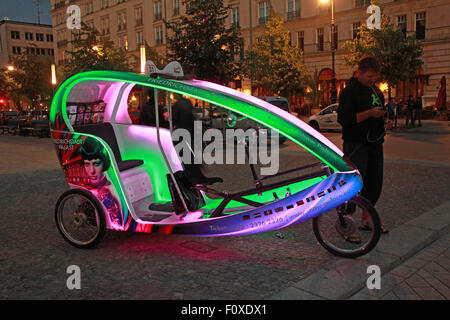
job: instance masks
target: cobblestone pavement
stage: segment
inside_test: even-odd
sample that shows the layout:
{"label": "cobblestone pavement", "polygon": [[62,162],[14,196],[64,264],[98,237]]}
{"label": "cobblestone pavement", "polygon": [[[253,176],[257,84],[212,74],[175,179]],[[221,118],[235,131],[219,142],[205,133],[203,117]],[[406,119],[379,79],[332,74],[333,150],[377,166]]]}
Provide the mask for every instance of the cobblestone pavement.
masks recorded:
{"label": "cobblestone pavement", "polygon": [[[67,188],[65,180],[50,139],[4,135],[0,139],[0,240],[2,244],[0,252],[0,299],[254,299],[263,299],[342,259],[334,257],[317,244],[309,222],[287,228],[285,240],[277,239],[272,232],[250,236],[219,238],[198,238],[175,236],[132,234],[108,231],[102,243],[93,250],[80,250],[67,245],[58,233],[54,221],[54,207],[58,198]],[[450,173],[450,166],[413,162],[386,161],[384,191],[377,207],[385,227],[393,228],[448,200],[448,177]],[[242,177],[251,177],[250,169],[246,166],[237,165],[220,169],[212,166],[205,171],[206,175],[222,176],[226,181],[217,188],[233,192],[251,186],[251,181],[246,186],[242,181]],[[307,154],[289,151],[287,146],[281,153],[281,171],[312,160]],[[69,265],[78,265],[81,270],[81,290],[68,290],[66,286],[67,275],[66,270]],[[334,140],[338,134],[329,134]]]}
{"label": "cobblestone pavement", "polygon": [[366,288],[353,295],[350,299],[355,300],[450,300],[450,235],[447,234],[420,251],[415,255],[393,270],[381,277],[381,290],[374,289],[370,290]]}

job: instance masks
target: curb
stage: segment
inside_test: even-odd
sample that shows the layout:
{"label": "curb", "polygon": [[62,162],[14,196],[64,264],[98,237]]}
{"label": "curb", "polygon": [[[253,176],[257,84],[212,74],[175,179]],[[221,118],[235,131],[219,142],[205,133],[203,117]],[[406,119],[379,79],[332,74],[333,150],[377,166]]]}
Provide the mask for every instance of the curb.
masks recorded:
{"label": "curb", "polygon": [[392,230],[387,234],[382,236],[375,249],[368,254],[355,260],[349,259],[341,259],[326,268],[322,269],[289,287],[265,299],[267,300],[338,300],[347,299],[365,287],[368,276],[366,268],[370,265],[378,265],[381,270],[381,275],[385,275],[424,248],[450,231],[450,200]]}

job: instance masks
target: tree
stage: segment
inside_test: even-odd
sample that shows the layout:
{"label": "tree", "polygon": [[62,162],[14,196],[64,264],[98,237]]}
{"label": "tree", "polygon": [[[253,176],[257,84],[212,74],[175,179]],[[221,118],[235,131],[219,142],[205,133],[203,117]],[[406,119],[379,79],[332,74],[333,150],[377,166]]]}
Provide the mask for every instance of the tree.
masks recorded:
{"label": "tree", "polygon": [[168,21],[164,21],[167,27],[171,32],[171,36],[167,38],[168,52],[168,60],[177,60],[182,66],[185,73],[190,74],[197,78],[221,84],[226,84],[235,79],[239,74],[239,67],[235,60],[235,56],[239,53],[241,41],[239,28],[235,25],[228,27],[224,25],[232,6],[225,6],[223,0],[192,0],[183,2],[186,7],[186,15],[180,17],[178,21],[169,23]]}
{"label": "tree", "polygon": [[294,93],[302,93],[304,90],[304,78],[306,74],[306,67],[302,50],[290,45],[290,33],[284,26],[283,18],[272,10],[271,15],[267,23],[265,33],[257,37],[257,40],[252,49],[248,49],[243,65],[243,70],[246,76],[255,80],[257,85],[268,89],[279,95],[290,95]]}
{"label": "tree", "polygon": [[[360,26],[358,36],[354,40],[345,42],[342,48],[349,53],[343,56],[349,66],[356,66],[361,58],[368,55],[377,57],[381,65],[380,80],[388,83],[389,89],[389,98],[391,95],[391,88],[395,88],[398,82],[408,80],[424,62],[420,59],[423,49],[420,41],[416,40],[414,36],[405,37],[404,33],[400,30],[394,28],[390,21],[389,17],[384,14],[382,9],[381,20],[381,29],[370,29],[364,24]],[[379,6],[378,1],[371,2]]]}
{"label": "tree", "polygon": [[[304,80],[307,87],[305,95],[312,100],[312,105],[308,106],[310,107],[319,108],[319,106],[320,100],[325,93],[328,89],[325,81],[320,82],[319,77],[319,73],[317,69],[318,68],[316,68],[313,75],[306,75]],[[307,115],[311,114],[311,110],[309,109]]]}
{"label": "tree", "polygon": [[16,68],[12,71],[9,71],[6,77],[9,96],[13,99],[16,105],[21,109],[20,101],[23,97],[31,104],[33,108],[39,108],[39,101],[50,101],[52,92],[51,81],[51,64],[52,62],[50,58],[46,58],[32,54],[28,51],[13,58],[10,63]]}
{"label": "tree", "polygon": [[70,58],[63,66],[65,76],[81,72],[95,70],[106,70],[132,72],[137,69],[137,57],[133,55],[129,55],[125,51],[115,48],[114,43],[110,40],[104,37],[100,37],[100,33],[95,29],[89,27],[83,23],[79,33],[74,33],[74,38],[71,42],[73,50],[68,52]]}

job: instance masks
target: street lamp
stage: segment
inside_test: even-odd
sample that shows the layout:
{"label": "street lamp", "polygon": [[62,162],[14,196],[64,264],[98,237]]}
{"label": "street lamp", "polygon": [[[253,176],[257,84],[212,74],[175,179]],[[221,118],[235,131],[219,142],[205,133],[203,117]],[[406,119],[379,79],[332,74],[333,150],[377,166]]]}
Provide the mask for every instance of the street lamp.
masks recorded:
{"label": "street lamp", "polygon": [[7,68],[8,71],[14,71],[15,69],[13,65],[8,65]]}
{"label": "street lamp", "polygon": [[144,44],[143,43],[140,47],[140,72],[141,74],[145,74],[146,58],[146,49]]}
{"label": "street lamp", "polygon": [[[335,104],[337,100],[336,80],[335,73],[335,57],[336,45],[334,36],[335,34],[335,20],[334,13],[335,9],[334,4],[334,0],[331,0],[331,44],[332,66],[332,76],[331,83],[332,81],[331,92],[331,104]],[[320,0],[320,2],[325,4],[329,2],[329,0]]]}
{"label": "street lamp", "polygon": [[56,69],[55,64],[51,64],[51,81],[53,94],[53,96],[55,92],[55,88],[57,84],[56,73]]}

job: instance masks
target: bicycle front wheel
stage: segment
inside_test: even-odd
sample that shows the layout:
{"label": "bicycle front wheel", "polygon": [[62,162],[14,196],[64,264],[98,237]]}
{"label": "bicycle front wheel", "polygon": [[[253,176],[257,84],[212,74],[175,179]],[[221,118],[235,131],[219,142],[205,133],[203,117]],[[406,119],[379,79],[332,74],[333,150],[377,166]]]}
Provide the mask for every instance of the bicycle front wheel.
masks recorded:
{"label": "bicycle front wheel", "polygon": [[365,255],[375,247],[379,240],[381,232],[381,223],[377,212],[368,200],[359,195],[357,195],[346,203],[338,207],[324,213],[316,217],[312,220],[314,234],[321,245],[328,251],[337,256],[348,258],[354,258]]}

